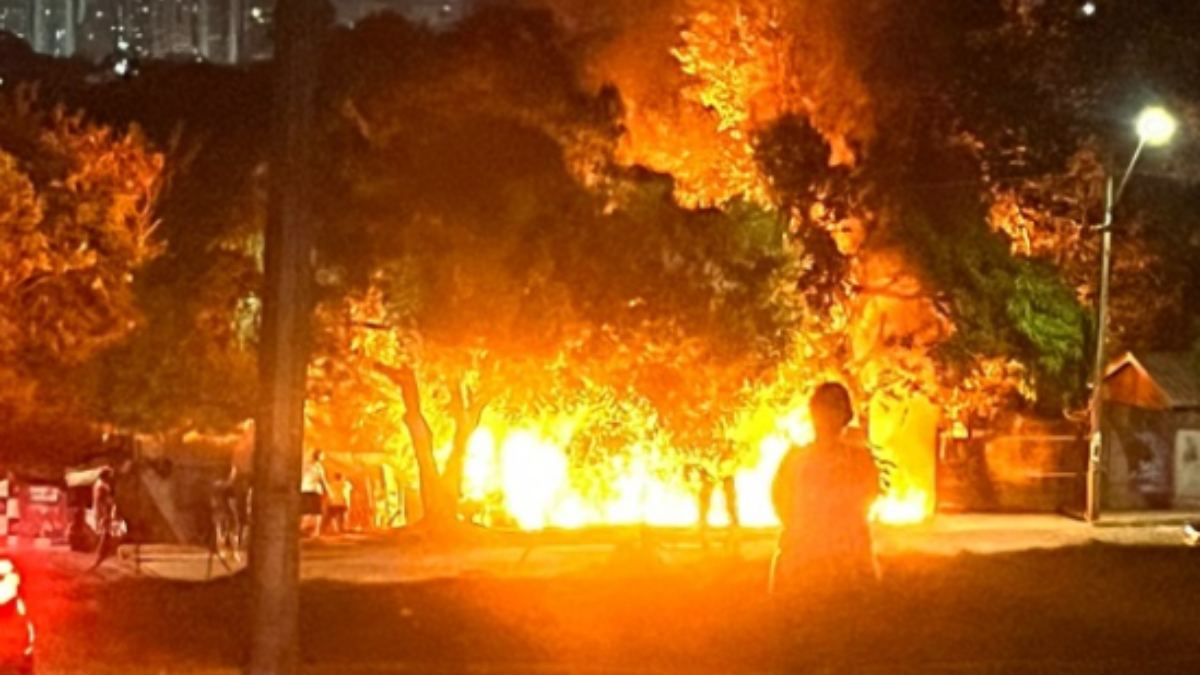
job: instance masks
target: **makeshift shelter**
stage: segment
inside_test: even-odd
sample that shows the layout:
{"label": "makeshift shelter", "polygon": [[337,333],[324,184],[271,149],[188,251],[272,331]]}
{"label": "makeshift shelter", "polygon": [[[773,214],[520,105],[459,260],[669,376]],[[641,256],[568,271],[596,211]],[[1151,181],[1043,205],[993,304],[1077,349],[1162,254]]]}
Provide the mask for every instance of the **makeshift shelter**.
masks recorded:
{"label": "makeshift shelter", "polygon": [[[138,438],[132,464],[136,481],[129,487],[118,486],[118,506],[129,522],[131,532],[140,542],[166,542],[205,545],[209,542],[211,527],[211,499],[216,482],[229,477],[231,467],[246,479],[252,471],[255,429],[249,421],[234,433],[226,435],[190,433],[174,438],[145,436]],[[418,514],[413,503],[417,493],[404,483],[402,468],[392,455],[379,452],[330,452],[326,453],[326,475],[342,474],[352,486],[350,523],[358,529],[385,529],[402,526]],[[311,450],[305,450],[305,462],[309,461]]]}
{"label": "makeshift shelter", "polygon": [[1133,509],[1194,508],[1200,505],[1200,373],[1191,354],[1186,352],[1132,353],[1126,354],[1109,368],[1105,381],[1105,434],[1108,441],[1105,456],[1106,479],[1103,490],[1104,506],[1111,509]]}
{"label": "makeshift shelter", "polygon": [[216,482],[228,477],[233,466],[242,474],[248,476],[253,442],[253,428],[248,424],[235,433],[224,436],[190,433],[178,437],[138,436],[127,469],[118,473],[117,495],[118,509],[129,524],[131,537],[140,543],[161,542],[205,545],[209,542],[211,526],[211,499]]}

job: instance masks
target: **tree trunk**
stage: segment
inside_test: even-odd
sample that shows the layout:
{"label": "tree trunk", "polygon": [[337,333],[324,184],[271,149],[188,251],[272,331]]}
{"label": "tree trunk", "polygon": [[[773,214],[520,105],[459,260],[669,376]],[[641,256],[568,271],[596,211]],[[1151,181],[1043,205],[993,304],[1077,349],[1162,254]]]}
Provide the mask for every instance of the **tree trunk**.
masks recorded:
{"label": "tree trunk", "polygon": [[262,403],[256,428],[253,523],[251,530],[250,563],[251,600],[249,660],[246,671],[250,675],[294,675],[298,670],[299,553],[298,549],[299,487],[303,448],[305,384],[311,312],[312,198],[315,138],[318,132],[315,115],[319,47],[329,13],[320,0],[281,0],[277,6],[277,67],[269,207],[265,254],[266,285],[264,293],[260,370]]}
{"label": "tree trunk", "polygon": [[488,398],[479,392],[473,395],[465,391],[460,380],[451,385],[451,413],[455,421],[455,431],[450,453],[444,471],[439,473],[435,462],[431,429],[423,410],[418,382],[411,367],[394,368],[378,363],[375,368],[400,388],[405,406],[404,420],[412,441],[417,461],[422,503],[425,512],[422,522],[435,527],[446,526],[454,523],[458,514],[466,454],[470,438],[478,426]]}
{"label": "tree trunk", "polygon": [[433,451],[433,442],[431,428],[423,412],[419,387],[412,367],[392,368],[378,363],[376,368],[400,388],[405,407],[404,421],[413,445],[418,467],[419,488],[424,512],[423,519],[434,520],[442,519],[446,508],[446,501],[444,497]]}
{"label": "tree trunk", "polygon": [[443,479],[448,500],[456,513],[461,500],[465,461],[469,442],[472,435],[478,427],[486,404],[485,397],[477,393],[473,396],[463,388],[462,382],[455,382],[452,387],[451,396],[451,411],[455,421],[455,432],[450,454],[445,469]]}

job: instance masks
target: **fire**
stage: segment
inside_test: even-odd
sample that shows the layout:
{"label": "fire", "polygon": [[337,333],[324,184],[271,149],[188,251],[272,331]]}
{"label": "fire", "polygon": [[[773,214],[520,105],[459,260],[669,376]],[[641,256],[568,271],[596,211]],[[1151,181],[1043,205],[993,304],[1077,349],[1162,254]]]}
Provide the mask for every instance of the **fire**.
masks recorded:
{"label": "fire", "polygon": [[[597,525],[648,524],[658,526],[688,526],[695,523],[698,515],[695,493],[683,479],[672,480],[653,467],[651,452],[641,445],[634,445],[625,456],[614,457],[600,471],[613,477],[602,491],[587,491],[574,474],[564,443],[552,435],[529,429],[517,428],[505,431],[485,426],[476,431],[468,448],[466,495],[484,501],[498,492],[504,513],[522,529],[535,530],[550,528],[575,529]],[[494,466],[494,474],[483,475]]]}
{"label": "fire", "polygon": [[[735,478],[739,499],[739,513],[744,524],[753,527],[766,527],[778,525],[771,498],[771,485],[779,465],[790,447],[790,443],[787,437],[777,434],[770,434],[759,443],[759,460],[755,466],[739,472]],[[724,510],[717,511],[724,519]]]}
{"label": "fire", "polygon": [[930,495],[925,490],[915,489],[899,492],[895,491],[879,497],[871,507],[870,516],[872,521],[892,525],[909,525],[918,524],[928,519],[933,507]]}
{"label": "fire", "polygon": [[[488,423],[476,430],[469,441],[464,478],[464,493],[468,499],[488,505],[483,514],[485,524],[511,523],[524,530],[575,529],[603,525],[646,525],[666,527],[691,527],[698,523],[699,509],[696,486],[689,483],[680,462],[649,442],[639,442],[597,465],[575,466],[567,449],[575,430],[570,422],[561,422],[543,430],[531,425]],[[805,409],[778,416],[772,429],[756,441],[757,454],[734,475],[738,497],[738,512],[744,527],[773,527],[779,525],[771,501],[771,486],[781,461],[792,446],[810,443],[814,434]],[[872,521],[901,525],[923,522],[933,510],[929,491],[906,484],[879,498],[871,510]],[[717,489],[710,515],[710,525],[728,525],[722,492]]]}
{"label": "fire", "polygon": [[505,507],[508,513],[525,529],[542,529],[549,525],[558,525],[554,515],[559,512],[558,507],[569,490],[568,460],[565,454],[555,444],[526,431],[518,431],[505,440],[499,463]]}

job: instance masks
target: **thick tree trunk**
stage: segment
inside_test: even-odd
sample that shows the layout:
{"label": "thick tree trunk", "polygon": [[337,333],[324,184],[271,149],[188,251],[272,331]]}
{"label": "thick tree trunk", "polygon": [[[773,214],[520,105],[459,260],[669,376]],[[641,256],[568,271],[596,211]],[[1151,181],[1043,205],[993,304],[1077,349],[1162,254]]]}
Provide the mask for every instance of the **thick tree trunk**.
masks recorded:
{"label": "thick tree trunk", "polygon": [[405,407],[404,421],[414,448],[414,453],[417,461],[419,486],[424,513],[423,519],[434,521],[444,519],[447,500],[444,495],[433,451],[433,441],[431,428],[423,412],[420,391],[413,368],[407,366],[396,368],[378,364],[375,368],[400,388]]}
{"label": "thick tree trunk", "polygon": [[315,116],[315,97],[320,43],[329,14],[320,0],[281,0],[277,5],[277,65],[269,211],[265,256],[266,281],[260,359],[262,404],[256,428],[253,520],[250,551],[251,602],[249,660],[246,671],[250,675],[293,675],[298,672],[299,558],[298,546],[299,488],[304,436],[303,416],[311,308],[312,194],[315,139],[318,132]]}
{"label": "thick tree trunk", "polygon": [[435,527],[452,525],[456,520],[461,497],[465,460],[470,438],[477,428],[488,399],[482,394],[470,395],[458,381],[452,384],[450,410],[455,422],[455,432],[445,469],[439,473],[434,456],[432,432],[423,410],[419,386],[414,372],[410,367],[394,368],[377,363],[376,369],[400,388],[405,407],[404,421],[412,441],[417,462],[422,504],[424,510],[423,523]]}

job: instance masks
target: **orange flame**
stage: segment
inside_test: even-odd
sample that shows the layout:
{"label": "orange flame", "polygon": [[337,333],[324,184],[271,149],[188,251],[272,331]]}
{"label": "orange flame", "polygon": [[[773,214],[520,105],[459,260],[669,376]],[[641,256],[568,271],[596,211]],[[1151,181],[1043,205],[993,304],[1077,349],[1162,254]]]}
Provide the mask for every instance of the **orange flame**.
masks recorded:
{"label": "orange flame", "polygon": [[[480,427],[470,438],[465,468],[464,493],[469,499],[499,505],[499,510],[524,531],[550,528],[577,529],[590,526],[645,524],[655,526],[686,527],[698,524],[699,508],[695,487],[688,484],[683,470],[673,471],[669,462],[658,461],[656,450],[643,443],[635,443],[626,453],[612,458],[598,470],[612,478],[598,491],[584,489],[576,478],[582,469],[573,466],[566,448],[573,432],[569,424],[560,424],[558,429],[539,429],[518,424],[509,428],[494,422]],[[749,527],[773,527],[779,525],[771,501],[771,485],[779,465],[790,447],[810,443],[814,435],[806,410],[795,410],[776,418],[775,429],[757,440],[757,454],[752,464],[737,471],[735,477],[739,502],[737,508],[743,524]],[[906,485],[880,497],[870,511],[873,521],[897,525],[919,523],[932,513],[932,500],[927,489]],[[710,524],[720,527],[729,524],[719,493],[710,515]]]}

